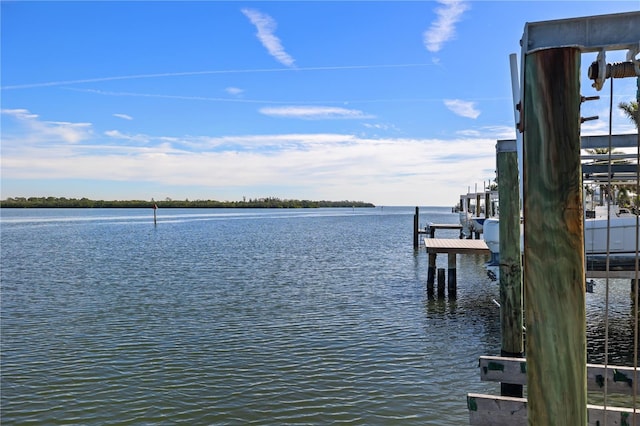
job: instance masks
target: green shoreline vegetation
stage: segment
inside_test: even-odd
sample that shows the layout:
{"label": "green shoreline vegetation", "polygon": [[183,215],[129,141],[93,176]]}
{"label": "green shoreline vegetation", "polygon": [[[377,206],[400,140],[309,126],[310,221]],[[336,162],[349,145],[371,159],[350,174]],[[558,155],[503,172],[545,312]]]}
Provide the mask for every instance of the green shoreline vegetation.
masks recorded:
{"label": "green shoreline vegetation", "polygon": [[112,200],[112,201],[69,198],[61,197],[15,197],[0,200],[0,208],[153,208],[155,204],[159,208],[310,208],[333,207],[375,207],[375,204],[358,201],[328,201],[290,200],[273,197],[261,198],[237,201],[195,200],[191,201],[187,199],[183,201],[167,199],[161,201],[127,200]]}

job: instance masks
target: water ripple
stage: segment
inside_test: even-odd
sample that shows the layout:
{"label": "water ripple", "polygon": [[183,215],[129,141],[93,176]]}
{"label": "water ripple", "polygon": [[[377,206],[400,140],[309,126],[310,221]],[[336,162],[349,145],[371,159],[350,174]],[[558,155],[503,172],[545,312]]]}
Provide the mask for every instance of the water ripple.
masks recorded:
{"label": "water ripple", "polygon": [[[411,249],[412,208],[397,214],[263,215],[256,211],[249,216],[177,216],[155,228],[135,217],[88,218],[50,218],[37,223],[2,217],[1,382],[2,424],[325,424],[466,424],[466,393],[495,391],[494,385],[479,382],[477,356],[499,351],[499,317],[492,299],[497,297],[497,286],[487,281],[479,255],[460,260],[458,300],[430,300],[425,293],[427,258]],[[614,330],[625,330],[628,311],[624,301],[615,313]],[[432,222],[454,221],[458,218],[443,210]],[[600,315],[594,315],[593,329],[600,329]],[[595,298],[589,312],[600,311]]]}

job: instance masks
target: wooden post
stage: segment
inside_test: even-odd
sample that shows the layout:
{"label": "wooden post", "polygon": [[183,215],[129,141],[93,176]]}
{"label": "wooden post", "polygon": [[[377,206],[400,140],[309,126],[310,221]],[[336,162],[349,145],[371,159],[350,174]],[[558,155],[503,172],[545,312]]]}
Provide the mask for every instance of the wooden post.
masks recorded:
{"label": "wooden post", "polygon": [[154,226],[157,226],[157,210],[158,208],[156,203],[154,203],[153,208],[154,222]]}
{"label": "wooden post", "polygon": [[[481,217],[481,211],[480,206],[481,196],[480,194],[476,192],[476,207],[475,216],[477,217]],[[476,239],[480,239],[480,233],[477,231],[474,232],[475,238]]]}
{"label": "wooden post", "polygon": [[413,237],[414,249],[418,249],[419,245],[419,207],[417,206],[415,207],[414,222],[414,233]]}
{"label": "wooden post", "polygon": [[577,47],[540,49],[526,55],[524,69],[524,216],[525,220],[524,285],[527,328],[527,367],[528,421],[530,425],[583,425],[587,424],[586,373],[586,336],[584,247],[580,152],[580,51]]}
{"label": "wooden post", "polygon": [[436,265],[437,253],[428,253],[428,271],[427,286],[427,290],[433,292],[435,280],[436,270]]}
{"label": "wooden post", "polygon": [[445,292],[445,272],[444,268],[439,268],[437,271],[437,288],[438,298],[444,298]]}
{"label": "wooden post", "polygon": [[[519,180],[517,150],[515,141],[499,141],[497,147],[497,169],[499,185],[498,189],[501,210],[499,224],[499,245],[500,259],[499,268],[501,335],[501,356],[510,357],[522,357],[524,349],[523,321],[522,278],[522,268],[520,242],[520,219]],[[523,397],[523,385],[501,383],[501,396]]]}
{"label": "wooden post", "polygon": [[485,212],[484,216],[485,218],[489,218],[491,215],[491,194],[489,190],[488,189],[486,193],[485,191]]}
{"label": "wooden post", "polygon": [[453,252],[448,254],[448,280],[447,278],[448,286],[448,292],[449,298],[455,299],[457,296],[457,288],[456,265],[456,254],[457,253]]}

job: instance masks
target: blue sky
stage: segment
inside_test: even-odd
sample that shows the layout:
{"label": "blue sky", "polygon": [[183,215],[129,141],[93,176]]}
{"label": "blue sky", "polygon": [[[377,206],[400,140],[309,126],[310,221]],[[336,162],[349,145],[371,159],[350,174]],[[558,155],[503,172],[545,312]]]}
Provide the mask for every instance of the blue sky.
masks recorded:
{"label": "blue sky", "polygon": [[[1,198],[27,196],[87,197],[93,199],[201,199],[236,200],[273,196],[283,198],[369,201],[379,205],[454,205],[462,194],[495,178],[495,140],[515,137],[508,55],[520,52],[519,42],[526,22],[640,10],[640,0],[626,1],[434,1],[206,2],[55,2],[1,1]],[[608,132],[609,86],[604,87],[600,101],[584,104],[582,116],[600,115],[601,119],[583,124],[583,134],[600,134]],[[615,81],[614,103],[635,99],[634,79]],[[635,130],[616,108],[613,121],[614,132],[629,133]],[[585,70],[595,57],[583,55],[583,95],[594,95]]]}

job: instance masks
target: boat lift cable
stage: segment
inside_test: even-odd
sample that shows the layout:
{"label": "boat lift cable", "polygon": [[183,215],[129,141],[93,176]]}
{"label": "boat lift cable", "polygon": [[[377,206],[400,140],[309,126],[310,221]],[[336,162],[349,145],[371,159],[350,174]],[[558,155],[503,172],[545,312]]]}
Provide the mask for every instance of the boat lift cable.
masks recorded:
{"label": "boat lift cable", "polygon": [[[606,246],[605,269],[605,331],[604,354],[604,365],[605,373],[608,377],[609,347],[609,304],[610,282],[609,278],[610,262],[610,239],[611,235],[610,221],[612,188],[611,181],[612,128],[613,104],[613,79],[609,79],[610,89],[609,116],[608,159],[608,172],[609,178],[607,184],[607,207]],[[606,413],[607,410],[607,399],[608,395],[607,388],[607,379],[604,382],[604,397],[603,406]],[[605,415],[604,424],[606,426],[607,420]]]}
{"label": "boat lift cable", "polygon": [[[636,221],[635,244],[635,257],[634,280],[632,284],[634,298],[633,303],[634,325],[633,324],[634,336],[634,340],[633,365],[634,369],[633,384],[637,383],[638,377],[638,304],[639,300],[638,295],[639,271],[639,254],[640,243],[638,233],[638,229],[640,226],[640,216],[637,210],[635,216]],[[636,117],[636,126],[638,134],[638,143],[636,147],[636,164],[640,165],[640,75],[636,79],[637,83],[636,100],[637,104]],[[640,193],[640,169],[636,170],[636,209],[638,196]],[[637,386],[634,386],[633,393],[632,405],[634,413],[637,411]],[[633,426],[636,426],[636,416],[633,416]]]}

